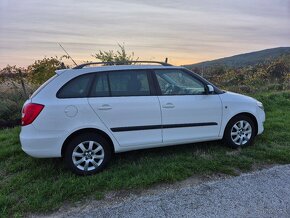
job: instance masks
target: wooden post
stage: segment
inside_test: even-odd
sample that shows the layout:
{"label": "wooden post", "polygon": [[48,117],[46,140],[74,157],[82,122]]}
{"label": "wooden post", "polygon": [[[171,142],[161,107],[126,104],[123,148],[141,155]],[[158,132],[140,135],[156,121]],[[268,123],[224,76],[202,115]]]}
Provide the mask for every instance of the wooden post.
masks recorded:
{"label": "wooden post", "polygon": [[20,79],[20,81],[22,88],[24,94],[27,99],[28,97],[28,96],[27,92],[23,78],[23,75],[21,69],[18,70],[18,71]]}

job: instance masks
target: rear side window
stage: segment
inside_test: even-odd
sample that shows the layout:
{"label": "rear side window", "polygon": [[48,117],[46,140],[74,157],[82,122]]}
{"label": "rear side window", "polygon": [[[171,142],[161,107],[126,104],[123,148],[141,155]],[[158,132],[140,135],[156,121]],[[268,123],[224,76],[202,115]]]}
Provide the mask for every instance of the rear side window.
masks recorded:
{"label": "rear side window", "polygon": [[68,82],[58,91],[57,96],[59,98],[79,98],[86,97],[88,93],[93,76],[93,74],[88,74],[80,76],[79,76],[73,79]]}
{"label": "rear side window", "polygon": [[106,97],[110,96],[110,93],[109,88],[107,75],[104,73],[96,73],[94,83],[93,83],[91,92],[90,97]]}
{"label": "rear side window", "polygon": [[108,78],[110,86],[111,95],[112,97],[123,96],[146,96],[150,95],[150,91],[149,84],[146,71],[117,71],[113,72],[108,72]]}

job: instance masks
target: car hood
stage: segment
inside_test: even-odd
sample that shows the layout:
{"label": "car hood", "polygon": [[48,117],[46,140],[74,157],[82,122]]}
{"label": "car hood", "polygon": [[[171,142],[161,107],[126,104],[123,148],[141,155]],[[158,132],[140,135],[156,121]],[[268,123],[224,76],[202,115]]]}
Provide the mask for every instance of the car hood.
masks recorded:
{"label": "car hood", "polygon": [[222,97],[220,98],[225,99],[238,102],[249,102],[256,103],[257,101],[257,100],[249,96],[243,95],[241,94],[228,91],[224,91],[226,92],[220,96]]}

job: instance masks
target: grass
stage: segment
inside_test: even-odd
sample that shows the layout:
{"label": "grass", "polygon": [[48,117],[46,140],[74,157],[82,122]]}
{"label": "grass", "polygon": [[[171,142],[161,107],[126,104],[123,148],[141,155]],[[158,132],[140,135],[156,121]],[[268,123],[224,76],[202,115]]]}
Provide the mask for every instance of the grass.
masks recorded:
{"label": "grass", "polygon": [[251,170],[253,166],[268,164],[283,164],[290,163],[290,92],[279,92],[254,96],[264,103],[267,116],[267,120],[265,124],[265,132],[257,138],[255,145],[239,150],[235,150],[222,146],[220,142],[213,142],[193,144],[146,150],[117,154],[106,170],[99,174],[88,177],[75,176],[66,169],[61,159],[36,159],[28,156],[21,150],[18,137],[20,128],[0,130],[0,217],[21,216],[31,213],[37,213],[48,212],[58,208],[65,203],[73,203],[87,198],[100,199],[108,191],[126,189],[146,188],[158,183],[169,183],[182,180],[196,174],[202,174],[223,173],[235,175],[237,171],[245,172]]}

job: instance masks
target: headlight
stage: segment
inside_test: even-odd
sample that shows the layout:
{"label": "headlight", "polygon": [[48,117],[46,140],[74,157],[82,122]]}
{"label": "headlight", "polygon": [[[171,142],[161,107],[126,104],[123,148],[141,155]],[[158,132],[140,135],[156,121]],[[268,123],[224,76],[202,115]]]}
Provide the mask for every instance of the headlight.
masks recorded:
{"label": "headlight", "polygon": [[264,110],[263,104],[261,102],[257,101],[257,106],[263,110]]}

